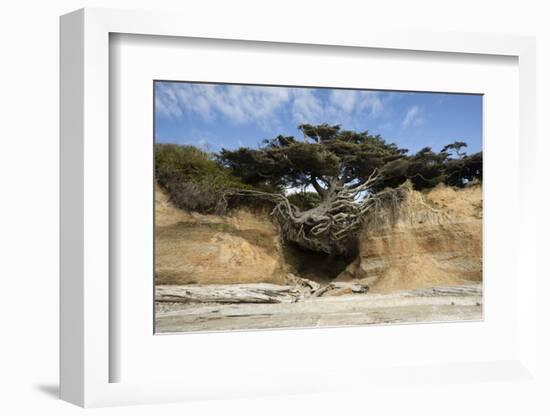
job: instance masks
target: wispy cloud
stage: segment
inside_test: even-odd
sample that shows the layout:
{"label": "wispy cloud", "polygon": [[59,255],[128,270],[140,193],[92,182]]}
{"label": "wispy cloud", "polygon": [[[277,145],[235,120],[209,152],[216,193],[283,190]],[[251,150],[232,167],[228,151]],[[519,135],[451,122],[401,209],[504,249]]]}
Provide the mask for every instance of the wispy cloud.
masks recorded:
{"label": "wispy cloud", "polygon": [[292,103],[291,110],[293,119],[298,123],[320,123],[325,121],[325,111],[323,103],[319,97],[310,89],[292,89]]}
{"label": "wispy cloud", "polygon": [[175,118],[179,117],[183,114],[179,104],[179,101],[174,89],[166,84],[157,84],[155,91],[155,110],[157,114],[163,117],[170,118]]}
{"label": "wispy cloud", "polygon": [[[471,151],[481,150],[481,113],[482,101],[480,96],[363,90],[353,90],[318,88],[280,87],[164,82],[155,83],[155,139],[160,142],[188,144],[217,151],[222,148],[234,148],[238,146],[259,146],[262,139],[268,139],[278,134],[301,136],[297,126],[302,123],[317,124],[321,123],[340,124],[342,128],[358,131],[368,130],[413,151],[428,145],[438,148],[450,142],[449,137],[466,137]],[[439,137],[426,143],[426,137]]]}
{"label": "wispy cloud", "polygon": [[381,94],[374,91],[344,90],[322,90],[303,88],[288,88],[274,87],[177,83],[157,83],[155,99],[157,113],[160,117],[173,118],[180,118],[187,114],[199,116],[203,121],[212,122],[221,118],[234,125],[253,124],[263,128],[267,128],[283,124],[281,118],[288,117],[296,123],[330,123],[346,125],[353,129],[356,119],[377,117],[385,110],[385,103]]}
{"label": "wispy cloud", "polygon": [[417,126],[424,123],[423,113],[423,109],[417,105],[413,105],[413,106],[409,108],[402,122],[402,127],[405,128],[413,126]]}
{"label": "wispy cloud", "polygon": [[159,83],[156,87],[155,103],[159,116],[174,118],[182,117],[184,113],[193,113],[199,115],[204,121],[213,121],[220,117],[234,124],[255,123],[261,124],[268,122],[270,117],[289,100],[288,90],[284,88],[216,85],[177,83]]}
{"label": "wispy cloud", "polygon": [[368,91],[346,90],[331,90],[327,97],[321,97],[315,90],[303,89],[292,89],[290,96],[292,103],[291,109],[294,120],[300,123],[309,123],[314,124],[319,123],[340,124],[348,126],[350,128],[354,128],[354,122],[363,118],[376,118],[382,113],[385,107],[384,101],[378,92]]}
{"label": "wispy cloud", "polygon": [[384,104],[380,95],[378,92],[370,91],[344,90],[332,90],[329,98],[329,102],[333,109],[338,113],[343,113],[347,115],[355,113],[367,112],[371,117],[376,117],[384,110]]}

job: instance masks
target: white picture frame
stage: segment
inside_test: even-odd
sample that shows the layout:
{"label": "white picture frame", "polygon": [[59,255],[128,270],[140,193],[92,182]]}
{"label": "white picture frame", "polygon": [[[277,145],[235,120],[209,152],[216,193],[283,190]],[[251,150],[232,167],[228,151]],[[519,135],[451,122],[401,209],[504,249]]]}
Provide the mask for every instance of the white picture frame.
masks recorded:
{"label": "white picture frame", "polygon": [[[536,218],[528,213],[536,212],[532,190],[536,156],[534,151],[536,116],[535,42],[533,38],[503,35],[386,31],[351,27],[334,34],[313,26],[307,31],[290,27],[281,32],[276,24],[250,22],[239,26],[238,33],[229,21],[220,20],[205,25],[203,20],[184,15],[99,9],[83,9],[61,17],[61,336],[61,398],[82,407],[167,402],[214,398],[251,397],[259,395],[326,392],[365,386],[371,389],[379,383],[421,383],[448,382],[479,383],[485,380],[538,383],[536,358],[536,297],[535,240]],[[523,272],[517,293],[517,347],[507,359],[461,363],[447,362],[426,365],[421,362],[406,368],[332,368],[321,381],[318,373],[308,372],[297,374],[281,372],[259,380],[234,379],[232,375],[220,374],[219,381],[195,376],[179,381],[112,382],[111,366],[118,358],[111,346],[110,311],[116,309],[109,278],[113,262],[109,254],[110,224],[110,172],[113,168],[109,155],[110,116],[109,109],[109,36],[114,33],[141,35],[234,40],[254,42],[277,42],[283,44],[319,45],[392,50],[427,51],[442,54],[499,55],[517,58],[519,70],[519,197],[516,269]]]}

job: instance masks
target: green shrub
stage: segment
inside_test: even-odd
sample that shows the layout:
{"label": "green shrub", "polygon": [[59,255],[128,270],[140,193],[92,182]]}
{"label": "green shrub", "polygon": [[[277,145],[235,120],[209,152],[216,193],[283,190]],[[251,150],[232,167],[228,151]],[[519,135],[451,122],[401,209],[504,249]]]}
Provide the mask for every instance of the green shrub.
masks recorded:
{"label": "green shrub", "polygon": [[222,167],[207,153],[193,146],[183,146],[171,144],[157,144],[155,148],[155,174],[158,184],[168,192],[173,203],[181,208],[205,213],[214,212],[225,206],[223,198],[225,189],[242,189],[249,188],[236,177],[232,175],[228,169]]}
{"label": "green shrub", "polygon": [[230,169],[221,165],[209,154],[193,146],[186,146],[171,144],[156,144],[155,149],[155,177],[158,184],[168,192],[171,201],[179,208],[205,213],[221,213],[227,209],[243,206],[263,209],[269,205],[265,200],[249,196],[242,196],[231,195],[231,190],[252,189],[270,192],[276,192],[275,188],[259,184],[254,186],[243,183],[241,179],[233,174]]}
{"label": "green shrub", "polygon": [[195,179],[210,174],[214,174],[219,170],[217,165],[208,155],[208,154],[193,146],[182,146],[171,144],[159,144],[155,146],[155,172],[157,181],[162,185],[176,179],[181,180]]}

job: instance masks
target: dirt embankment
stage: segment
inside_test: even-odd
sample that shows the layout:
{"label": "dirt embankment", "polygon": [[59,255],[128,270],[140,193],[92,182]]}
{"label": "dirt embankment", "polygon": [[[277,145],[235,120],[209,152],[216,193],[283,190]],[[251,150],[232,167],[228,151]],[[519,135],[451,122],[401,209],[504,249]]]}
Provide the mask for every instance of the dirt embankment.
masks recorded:
{"label": "dirt embankment", "polygon": [[368,285],[372,293],[383,293],[446,285],[459,285],[482,281],[482,185],[473,185],[463,189],[456,189],[440,186],[424,193],[408,189],[406,198],[394,212],[382,212],[382,219],[377,223],[367,223],[360,236],[359,258],[337,277],[336,281],[357,281]]}
{"label": "dirt embankment", "polygon": [[286,276],[277,227],[272,223],[267,215],[256,214],[243,210],[239,210],[228,216],[205,215],[183,211],[173,206],[165,193],[157,186],[155,192],[155,220],[156,234],[155,247],[156,257],[155,278],[156,284],[188,284],[192,283],[211,284],[252,283],[261,282],[266,283],[285,284]]}
{"label": "dirt embankment", "polygon": [[[388,293],[436,286],[461,285],[482,281],[482,189],[479,184],[462,189],[439,186],[427,192],[419,192],[408,189],[406,197],[396,210],[380,211],[379,221],[367,223],[359,237],[359,256],[336,278],[335,282],[352,282],[367,285],[372,293]],[[288,284],[288,271],[296,272],[295,267],[288,264],[289,254],[283,253],[277,228],[268,215],[239,210],[227,216],[205,215],[183,211],[174,207],[164,192],[156,187],[156,284],[199,284],[261,283]]]}

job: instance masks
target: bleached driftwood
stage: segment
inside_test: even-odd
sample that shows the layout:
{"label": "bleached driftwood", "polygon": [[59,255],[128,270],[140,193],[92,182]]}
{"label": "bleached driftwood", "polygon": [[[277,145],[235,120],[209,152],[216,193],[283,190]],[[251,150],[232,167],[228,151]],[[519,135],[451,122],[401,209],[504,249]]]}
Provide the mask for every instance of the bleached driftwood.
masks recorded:
{"label": "bleached driftwood", "polygon": [[302,297],[306,298],[310,296],[321,288],[321,285],[318,283],[309,279],[299,277],[291,273],[287,273],[287,279],[286,284],[292,286],[300,291]]}
{"label": "bleached driftwood", "polygon": [[327,285],[318,289],[312,293],[312,296],[316,297],[332,295],[349,294],[362,294],[367,293],[369,289],[367,285],[360,284],[347,282],[332,282]]}
{"label": "bleached driftwood", "polygon": [[[186,303],[195,304],[199,303],[234,304],[251,304],[293,303],[304,299],[311,298],[358,294],[367,294],[369,289],[367,285],[349,282],[333,282],[323,286],[313,281],[289,274],[286,285],[280,285],[265,283],[235,284],[223,285],[156,285],[156,301],[161,302]],[[403,296],[424,297],[447,297],[480,296],[483,288],[479,285],[467,285],[436,287],[415,290],[404,293]]]}
{"label": "bleached driftwood", "polygon": [[295,286],[278,285],[265,283],[256,283],[254,284],[207,285],[160,285],[156,287],[156,300],[160,302],[205,303],[219,303],[223,304],[230,303],[290,303],[295,302],[303,296],[302,290]]}
{"label": "bleached driftwood", "polygon": [[160,302],[199,303],[238,304],[247,303],[292,303],[306,298],[345,294],[358,294],[367,293],[368,287],[364,285],[344,282],[331,283],[323,287],[311,280],[298,278],[294,281],[289,281],[290,285],[279,285],[263,283],[219,285],[157,285],[156,290],[156,300]]}

